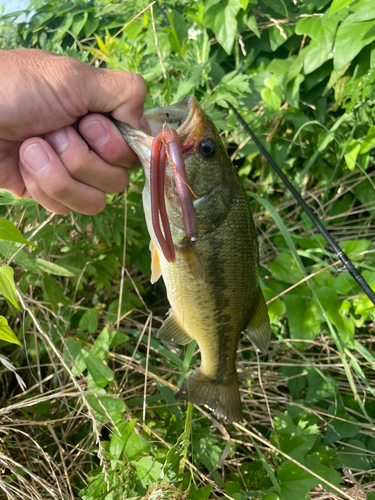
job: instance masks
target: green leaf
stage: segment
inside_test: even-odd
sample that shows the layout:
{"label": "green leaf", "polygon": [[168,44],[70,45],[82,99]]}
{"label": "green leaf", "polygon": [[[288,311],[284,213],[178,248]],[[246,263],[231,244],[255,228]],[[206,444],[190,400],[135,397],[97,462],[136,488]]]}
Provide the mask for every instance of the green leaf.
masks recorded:
{"label": "green leaf", "polygon": [[350,439],[347,441],[347,445],[343,446],[337,453],[337,456],[342,465],[351,469],[364,471],[372,469],[370,458],[374,455],[370,454],[367,454],[367,449],[363,442],[357,439]]}
{"label": "green leaf", "polygon": [[375,126],[372,126],[368,131],[367,135],[361,146],[360,153],[361,155],[369,152],[373,149],[375,148]]}
{"label": "green leaf", "polygon": [[212,490],[212,485],[208,484],[202,488],[196,490],[188,494],[187,499],[188,500],[208,500],[211,494]]}
{"label": "green leaf", "polygon": [[97,330],[98,326],[98,322],[99,316],[98,310],[94,308],[85,311],[79,323],[79,327],[83,330],[87,330],[90,332],[88,333],[93,333]]}
{"label": "green leaf", "polygon": [[229,56],[231,54],[237,31],[237,21],[236,17],[242,6],[241,2],[238,0],[210,0],[205,7],[202,20],[204,26],[211,29],[214,33],[218,41]]}
{"label": "green leaf", "polygon": [[288,321],[290,335],[292,339],[300,339],[313,340],[318,333],[320,328],[320,317],[318,307],[314,300],[308,300],[296,294],[289,294],[283,299],[286,306],[286,314]]}
{"label": "green leaf", "polygon": [[355,56],[367,45],[375,40],[375,20],[368,21],[360,23],[353,23],[348,19],[339,26],[336,37],[334,52],[334,66],[335,70],[339,70],[348,64],[351,63]]}
{"label": "green leaf", "polygon": [[22,345],[12,330],[8,325],[8,323],[5,317],[1,316],[0,317],[0,340],[6,341],[6,342],[18,344],[19,346],[23,346]]}
{"label": "green leaf", "polygon": [[333,323],[337,330],[340,337],[352,347],[354,344],[354,335],[355,327],[353,322],[345,316],[341,310],[337,299],[337,295],[336,291],[329,287],[321,287],[316,293],[329,320]]}
{"label": "green leaf", "polygon": [[99,19],[97,18],[92,18],[90,14],[84,26],[84,32],[85,38],[88,38],[89,37],[95,32],[99,25]]}
{"label": "green leaf", "polygon": [[346,153],[344,156],[345,161],[347,166],[350,171],[353,171],[356,165],[356,161],[359,153],[361,149],[361,143],[357,141],[350,141],[346,149]]}
{"label": "green leaf", "polygon": [[358,425],[356,425],[357,420],[351,415],[346,412],[344,406],[338,406],[337,408],[333,405],[331,405],[328,410],[330,414],[334,415],[339,418],[333,418],[329,420],[325,436],[324,443],[329,444],[347,438],[353,438],[359,433],[360,429]]}
{"label": "green leaf", "polygon": [[122,400],[115,397],[108,396],[102,395],[98,396],[92,395],[87,395],[86,397],[87,401],[94,410],[105,419],[108,419],[108,414],[115,423],[119,423],[122,414],[125,412],[126,408],[125,404]]}
{"label": "green leaf", "polygon": [[354,0],[333,0],[333,1],[329,10],[329,15],[332,15],[342,9],[350,5],[350,4],[354,2]]}
{"label": "green leaf", "polygon": [[132,433],[128,439],[125,446],[125,454],[129,460],[136,460],[144,453],[149,453],[151,449],[151,444],[145,440],[140,434]]}
{"label": "green leaf", "polygon": [[0,293],[14,306],[19,310],[20,310],[17,297],[16,289],[14,281],[14,271],[11,267],[7,266],[0,266]]}
{"label": "green leaf", "polygon": [[160,477],[163,467],[163,465],[155,460],[150,456],[146,456],[148,457],[143,457],[137,461],[133,462],[136,468],[138,479],[144,484],[146,480],[148,484],[156,482]]}
{"label": "green leaf", "polygon": [[14,226],[9,220],[1,218],[0,221],[0,239],[13,242],[24,244],[32,246],[36,248],[36,245],[24,239],[19,229]]}
{"label": "green leaf", "polygon": [[300,55],[303,61],[304,70],[305,76],[311,73],[322,66],[328,60],[332,59],[332,54],[328,52],[323,49],[313,41],[309,45],[309,46],[303,49]]}
{"label": "green leaf", "polygon": [[169,16],[170,21],[175,33],[180,51],[182,47],[187,36],[188,30],[188,26],[185,20],[176,10],[172,10]]}
{"label": "green leaf", "polygon": [[289,500],[304,499],[306,494],[313,488],[318,485],[320,481],[308,472],[291,461],[286,462],[280,467],[278,476],[281,488],[281,496],[283,500]]}
{"label": "green leaf", "polygon": [[338,22],[337,16],[328,18],[319,16],[314,16],[310,17],[306,17],[300,18],[296,26],[295,32],[299,35],[305,34],[315,41],[320,48],[327,53],[331,53],[332,49]]}
{"label": "green leaf", "polygon": [[82,351],[82,344],[78,341],[72,338],[73,337],[68,337],[65,342],[63,353],[64,359],[68,362],[71,367],[73,375],[77,376],[78,374],[83,372],[87,367],[84,358],[84,351]]}
{"label": "green leaf", "polygon": [[282,252],[277,256],[276,261],[270,263],[269,266],[272,272],[273,277],[278,281],[282,281],[286,283],[295,284],[303,278],[302,274],[296,262],[290,253]]}
{"label": "green leaf", "polygon": [[122,422],[116,427],[118,428],[113,430],[113,434],[110,441],[110,453],[114,459],[119,459],[131,434],[136,423],[136,419],[134,419],[129,422]]}
{"label": "green leaf", "polygon": [[86,23],[88,16],[88,12],[83,12],[85,13],[75,14],[71,29],[72,33],[77,37]]}
{"label": "green leaf", "polygon": [[246,22],[247,27],[259,38],[260,38],[260,35],[258,27],[255,16],[252,14],[250,14],[247,19]]}
{"label": "green leaf", "polygon": [[82,350],[83,357],[89,371],[95,382],[99,387],[103,388],[107,386],[108,382],[114,380],[114,375],[113,371],[109,367],[86,351]]}
{"label": "green leaf", "polygon": [[[108,356],[110,347],[112,344],[113,339],[114,339],[118,332],[114,330],[110,330],[106,326],[100,333],[95,341],[91,354],[98,359],[104,361]],[[80,328],[85,329],[81,324],[81,322],[84,324],[89,324],[87,329],[92,333],[96,331],[98,322],[98,317],[96,317],[96,328],[92,331],[90,331],[90,326],[90,322],[95,322],[90,318],[86,321],[83,316],[80,322]],[[86,312],[95,311],[97,310],[95,309]],[[94,324],[91,325],[93,328]]]}
{"label": "green leaf", "polygon": [[306,402],[310,404],[314,404],[320,401],[325,398],[330,397],[335,397],[338,391],[338,384],[336,380],[331,378],[320,375],[316,370],[312,369],[307,369],[308,373],[307,377],[308,381],[308,388],[306,396]]}
{"label": "green leaf", "polygon": [[75,276],[75,274],[63,267],[51,262],[45,260],[41,258],[36,258],[35,261],[39,269],[50,274],[60,276],[67,277],[71,277]]}

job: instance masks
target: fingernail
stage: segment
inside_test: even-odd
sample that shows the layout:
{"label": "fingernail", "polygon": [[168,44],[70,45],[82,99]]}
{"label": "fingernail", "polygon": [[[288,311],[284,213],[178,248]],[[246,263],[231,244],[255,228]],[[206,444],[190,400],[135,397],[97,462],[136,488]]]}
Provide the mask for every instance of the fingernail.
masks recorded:
{"label": "fingernail", "polygon": [[97,147],[101,146],[107,142],[108,138],[108,134],[106,130],[103,126],[99,121],[89,121],[84,124],[81,130],[84,137],[93,145]]}
{"label": "fingernail", "polygon": [[48,141],[56,152],[57,153],[59,154],[63,152],[67,147],[69,143],[69,138],[65,128],[62,129],[52,133],[48,135]]}
{"label": "fingernail", "polygon": [[41,173],[47,169],[51,162],[51,161],[44,148],[40,143],[35,143],[27,146],[23,152],[22,159],[23,163],[36,173]]}

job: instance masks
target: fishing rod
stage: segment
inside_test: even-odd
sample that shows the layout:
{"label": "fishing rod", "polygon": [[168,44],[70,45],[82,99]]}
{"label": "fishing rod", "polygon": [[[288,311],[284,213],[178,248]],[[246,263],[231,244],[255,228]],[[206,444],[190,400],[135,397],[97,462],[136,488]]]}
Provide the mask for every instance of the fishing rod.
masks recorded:
{"label": "fishing rod", "polygon": [[318,217],[314,214],[312,210],[303,199],[299,193],[285,175],[275,161],[267,151],[257,137],[253,131],[241,115],[231,103],[226,101],[227,104],[234,114],[244,129],[249,135],[268,162],[280,178],[310,219],[332,248],[346,268],[362,289],[375,306],[375,294],[361,274],[359,272],[350,259],[341,249],[336,241],[323,225]]}

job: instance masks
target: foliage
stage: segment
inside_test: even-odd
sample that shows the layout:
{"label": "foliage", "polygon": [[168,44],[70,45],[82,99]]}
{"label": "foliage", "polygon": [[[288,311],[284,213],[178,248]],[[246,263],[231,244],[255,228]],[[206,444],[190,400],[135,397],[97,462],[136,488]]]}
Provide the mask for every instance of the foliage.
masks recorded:
{"label": "foliage", "polygon": [[[228,151],[233,154],[252,207],[259,234],[261,253],[260,280],[268,305],[275,339],[268,358],[259,362],[247,339],[242,340],[238,361],[246,425],[235,425],[229,432],[205,414],[193,421],[174,400],[173,391],[197,361],[194,344],[183,350],[166,347],[151,335],[168,308],[162,284],[150,287],[148,237],[141,206],[142,171],[133,172],[126,196],[108,195],[106,210],[93,218],[76,214],[50,217],[31,200],[19,200],[4,192],[0,198],[0,255],[5,265],[0,268],[0,291],[3,296],[0,338],[15,342],[24,341],[25,349],[1,343],[1,347],[25,376],[29,389],[15,404],[10,371],[0,373],[8,388],[0,398],[0,433],[7,414],[24,421],[28,431],[22,435],[35,461],[32,469],[19,450],[20,431],[0,437],[5,492],[39,498],[17,478],[30,475],[47,498],[78,496],[85,500],[154,497],[201,499],[226,494],[237,500],[251,497],[286,500],[340,491],[354,498],[359,488],[370,500],[375,468],[373,327],[375,307],[339,263],[258,152],[229,110],[226,101],[235,105],[349,256],[375,290],[374,254],[373,152],[375,147],[375,9],[372,0],[214,0],[116,3],[110,0],[32,1],[28,11],[0,18],[1,47],[36,47],[77,58],[97,66],[139,72],[145,77],[148,89],[146,107],[167,105],[194,93],[220,129]],[[13,271],[27,314],[19,314]],[[126,233],[126,272],[120,280],[125,229]],[[53,461],[57,474],[45,474]],[[12,20],[23,13],[27,16],[16,24]],[[193,465],[184,467],[185,458]]]}

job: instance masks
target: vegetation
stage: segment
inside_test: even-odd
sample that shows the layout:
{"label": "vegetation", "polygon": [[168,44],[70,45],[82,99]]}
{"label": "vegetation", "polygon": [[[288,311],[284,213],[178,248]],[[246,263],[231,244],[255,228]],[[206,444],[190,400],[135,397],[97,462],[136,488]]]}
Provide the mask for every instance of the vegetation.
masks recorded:
{"label": "vegetation", "polygon": [[32,200],[17,199],[2,191],[0,199],[0,248],[1,334],[0,405],[0,499],[67,499],[102,500],[176,498],[193,500],[224,497],[235,499],[291,500],[338,498],[375,500],[375,391],[374,306],[355,283],[293,200],[228,110],[226,100],[234,104],[253,127],[264,144],[375,290],[374,194],[375,102],[375,9],[374,0],[172,0],[150,3],[143,1],[116,3],[110,0],[34,0],[26,11],[0,18],[0,47],[36,47],[75,57],[97,66],[140,72],[149,85],[146,107],[169,105],[193,92],[220,129],[247,191],[259,232],[261,285],[267,300],[274,336],[268,356],[259,358],[246,337],[239,344],[238,364],[245,420],[226,429],[203,408],[189,411],[172,396],[200,357],[194,344],[186,348],[166,347],[154,337],[168,307],[162,282],[151,287],[149,241],[141,207],[142,170],[134,171],[126,194],[110,195],[105,210],[93,218],[74,213],[66,216],[48,214]]}

